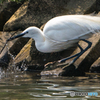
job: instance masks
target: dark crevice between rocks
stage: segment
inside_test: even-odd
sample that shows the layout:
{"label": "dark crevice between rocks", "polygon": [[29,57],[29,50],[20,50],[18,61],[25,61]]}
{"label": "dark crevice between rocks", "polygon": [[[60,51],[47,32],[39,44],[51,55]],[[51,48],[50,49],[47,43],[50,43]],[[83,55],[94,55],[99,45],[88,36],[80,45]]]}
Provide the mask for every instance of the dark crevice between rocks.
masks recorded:
{"label": "dark crevice between rocks", "polygon": [[85,76],[85,72],[81,70],[75,68],[77,67],[72,64],[68,66],[67,66],[62,70],[65,70],[61,73],[59,74],[62,76]]}
{"label": "dark crevice between rocks", "polygon": [[29,72],[34,71],[42,71],[44,68],[44,66],[39,64],[36,64],[32,65],[27,65],[27,71],[31,71]]}
{"label": "dark crevice between rocks", "polygon": [[96,0],[96,2],[88,9],[83,13],[85,14],[89,14],[95,12],[97,14],[100,10],[100,0]]}
{"label": "dark crevice between rocks", "polygon": [[100,66],[95,66],[91,67],[91,68],[89,72],[94,73],[100,73]]}

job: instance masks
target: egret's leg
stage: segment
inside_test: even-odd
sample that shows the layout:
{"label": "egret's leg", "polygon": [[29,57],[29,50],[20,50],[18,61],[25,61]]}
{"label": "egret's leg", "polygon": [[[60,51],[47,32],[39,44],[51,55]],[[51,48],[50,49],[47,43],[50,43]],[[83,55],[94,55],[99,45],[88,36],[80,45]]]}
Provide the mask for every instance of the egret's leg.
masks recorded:
{"label": "egret's leg", "polygon": [[83,49],[79,44],[77,44],[81,51],[82,53]]}
{"label": "egret's leg", "polygon": [[92,43],[91,42],[84,39],[81,40],[85,42],[89,44],[88,45],[84,50],[78,43],[78,46],[80,49],[82,51],[72,56],[62,59],[58,61],[58,62],[62,63],[60,62],[64,62],[69,59],[76,57],[73,61],[72,63],[73,63],[86,51],[91,47]]}
{"label": "egret's leg", "polygon": [[[73,60],[73,63],[85,52],[91,47],[92,43],[90,41],[87,41],[88,40],[82,39],[82,41],[86,42],[86,43],[88,43],[88,46],[84,49],[83,48],[81,49],[82,51],[79,53],[79,55]],[[79,47],[80,48],[80,47]],[[83,49],[83,50],[82,50]]]}
{"label": "egret's leg", "polygon": [[79,55],[81,53],[78,53],[74,55],[66,58],[62,59],[57,62],[60,62],[61,63],[66,61],[67,60],[75,57]]}

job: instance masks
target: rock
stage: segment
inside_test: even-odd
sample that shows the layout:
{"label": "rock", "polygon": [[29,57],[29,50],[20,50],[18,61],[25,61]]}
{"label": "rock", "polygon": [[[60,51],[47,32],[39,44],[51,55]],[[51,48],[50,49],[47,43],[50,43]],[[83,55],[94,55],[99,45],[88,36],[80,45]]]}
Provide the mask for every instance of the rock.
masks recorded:
{"label": "rock", "polygon": [[66,8],[68,8],[68,10],[69,10],[67,14],[86,14],[87,10],[88,12],[88,14],[93,12],[97,10],[93,9],[95,10],[90,9],[92,8],[90,7],[96,4],[96,0],[75,0],[77,1],[70,0],[70,2],[68,4]]}
{"label": "rock", "polygon": [[[4,30],[6,31],[10,31],[20,29],[24,30],[25,29],[30,26],[35,26],[39,27],[46,23],[47,21],[56,16],[71,14],[84,14],[87,10],[91,8],[91,6],[95,4],[96,0],[79,0],[75,1],[71,0],[60,0],[62,1],[54,0],[30,0],[29,2],[25,2],[13,15],[6,23],[4,26]],[[90,13],[89,10],[88,13]]]}
{"label": "rock", "polygon": [[[2,32],[1,30],[0,35],[0,51],[1,51],[4,45],[5,44],[7,39],[10,38],[13,34],[16,35],[20,33],[21,33],[21,31],[17,32],[14,31],[10,32]],[[17,39],[16,39],[12,41],[9,41],[9,43],[7,45],[9,49]]]}
{"label": "rock", "polygon": [[[4,25],[4,31],[12,31],[12,30],[18,30],[18,29],[22,29],[24,26],[26,26],[26,24],[22,23],[22,22],[24,22],[24,21],[26,22],[26,20],[23,20],[23,18],[25,17],[24,15],[26,14],[27,11],[27,5],[28,5],[28,2],[26,2],[15,12],[14,15],[12,15],[12,17],[5,23],[5,25]],[[27,15],[26,17],[28,17]],[[23,21],[21,22],[21,20]],[[20,23],[22,23],[21,25]],[[9,27],[10,24],[10,27]],[[11,23],[9,24],[9,23]],[[28,21],[27,22],[28,22]],[[16,23],[16,24],[15,24]],[[13,25],[13,26],[12,26]],[[8,26],[8,27],[7,27]]]}
{"label": "rock", "polygon": [[11,2],[7,2],[9,3],[3,3],[0,7],[0,31],[4,30],[3,29],[3,27],[6,22],[6,21],[10,20],[9,19],[14,13],[21,5],[21,3]]}
{"label": "rock", "polygon": [[[24,46],[29,40],[29,38],[20,38],[16,40],[14,44],[13,44],[9,50],[12,55],[16,56]],[[17,47],[17,48],[16,49],[16,47]]]}
{"label": "rock", "polygon": [[[89,70],[91,66],[100,56],[100,49],[99,51],[100,47],[100,34],[96,35],[98,36],[93,36],[93,37],[89,39],[93,44],[91,48],[89,49],[91,50],[89,50],[80,57],[80,59],[79,59],[74,63],[80,62],[79,66],[78,64],[78,69],[84,71],[85,72],[89,72]],[[80,60],[80,61],[79,62],[79,60]]]}
{"label": "rock", "polygon": [[94,13],[92,12],[98,13],[100,10],[100,1],[98,0],[95,1],[97,2],[94,2],[92,6],[83,13],[85,14]]}
{"label": "rock", "polygon": [[100,73],[100,56],[91,66],[89,72],[94,73]]}
{"label": "rock", "polygon": [[[15,64],[20,62],[24,60],[26,58],[27,59],[31,59],[32,60],[30,55],[31,49],[31,45],[33,41],[31,40],[33,39],[29,40],[28,42],[17,55],[14,60]],[[32,49],[33,49],[33,48],[32,47]]]}
{"label": "rock", "polygon": [[[54,62],[52,63],[48,63],[45,67],[43,71],[41,71],[40,75],[44,76],[42,75],[55,76],[84,76],[85,74],[83,71],[76,69],[74,65],[70,63],[65,64],[67,63],[62,63]],[[47,68],[46,69],[46,67],[47,67]],[[57,68],[54,68],[55,67]]]}
{"label": "rock", "polygon": [[[18,34],[21,33],[21,31],[17,32],[16,34],[15,32],[12,31],[12,32],[0,32],[0,66],[1,64],[4,64],[4,65],[6,64],[7,65],[8,65],[11,58],[11,56],[10,56],[8,51],[13,45],[17,41],[17,39],[14,40],[13,41],[10,41],[8,42],[6,47],[3,46],[5,45],[7,39],[10,38],[15,33],[16,36]],[[13,50],[11,49],[11,52],[12,54],[15,54],[16,50],[13,48]],[[17,52],[19,48],[21,48],[20,46],[17,46]],[[5,48],[3,49],[3,47]],[[17,54],[18,52],[16,53]],[[18,42],[17,42],[18,43]],[[24,43],[23,44],[24,44]],[[15,47],[16,48],[16,47]],[[19,50],[20,51],[20,50]]]}

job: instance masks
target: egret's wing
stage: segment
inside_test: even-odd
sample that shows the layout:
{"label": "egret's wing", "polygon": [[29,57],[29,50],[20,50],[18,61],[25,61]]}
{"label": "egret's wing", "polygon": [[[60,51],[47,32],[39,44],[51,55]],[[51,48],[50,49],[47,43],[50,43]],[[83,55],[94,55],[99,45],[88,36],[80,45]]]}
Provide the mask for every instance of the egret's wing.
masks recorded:
{"label": "egret's wing", "polygon": [[85,15],[70,15],[68,16],[57,17],[53,19],[52,19],[48,22],[47,23],[45,26],[43,31],[45,36],[48,38],[57,42],[62,42],[71,40],[76,39],[84,39],[89,38],[91,34],[98,32],[100,29],[100,18],[98,17],[91,16]]}

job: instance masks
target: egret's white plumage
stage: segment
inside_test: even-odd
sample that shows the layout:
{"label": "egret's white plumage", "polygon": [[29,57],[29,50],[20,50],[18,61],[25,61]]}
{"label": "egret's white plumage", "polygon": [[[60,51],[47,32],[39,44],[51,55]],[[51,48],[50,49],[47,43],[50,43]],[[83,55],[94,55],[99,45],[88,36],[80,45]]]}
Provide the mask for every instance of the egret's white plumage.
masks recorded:
{"label": "egret's white plumage", "polygon": [[48,21],[43,30],[43,32],[47,38],[48,37],[50,39],[52,39],[59,42],[68,41],[68,40],[77,39],[82,37],[90,33],[94,33],[98,31],[99,29],[100,31],[100,18],[98,17],[93,16],[81,15],[66,15],[68,16],[64,16],[56,17],[54,18],[49,21]]}
{"label": "egret's white plumage", "polygon": [[85,15],[65,15],[67,16],[62,16],[56,17],[48,21],[44,27],[43,32],[38,28],[36,27],[30,27],[26,29],[23,33],[28,32],[28,34],[26,34],[22,37],[30,37],[34,39],[35,41],[36,48],[41,52],[48,53],[53,52],[57,52],[68,48],[72,46],[76,43],[81,39],[85,39],[89,38],[92,34],[99,32],[100,28],[100,17]]}

